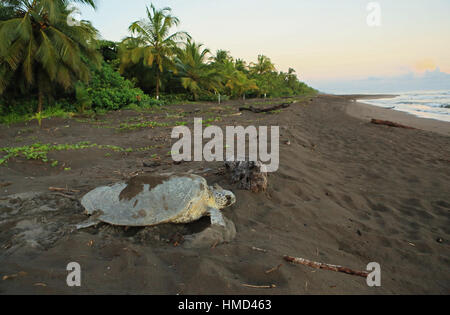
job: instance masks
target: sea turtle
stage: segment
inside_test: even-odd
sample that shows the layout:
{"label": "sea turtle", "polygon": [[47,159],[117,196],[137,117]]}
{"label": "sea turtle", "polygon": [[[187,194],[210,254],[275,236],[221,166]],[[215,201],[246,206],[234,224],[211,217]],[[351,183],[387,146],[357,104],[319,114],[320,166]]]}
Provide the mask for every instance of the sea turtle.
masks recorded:
{"label": "sea turtle", "polygon": [[235,203],[236,199],[232,192],[223,189],[217,185],[213,187],[209,186],[204,178],[193,174],[185,175],[159,176],[139,175],[127,181],[108,186],[99,187],[89,192],[81,199],[81,203],[90,217],[87,221],[78,225],[78,229],[89,227],[101,222],[117,226],[152,226],[165,223],[187,223],[195,221],[208,214],[211,219],[211,226],[227,227],[227,223],[234,225],[231,221],[224,219],[220,210]]}

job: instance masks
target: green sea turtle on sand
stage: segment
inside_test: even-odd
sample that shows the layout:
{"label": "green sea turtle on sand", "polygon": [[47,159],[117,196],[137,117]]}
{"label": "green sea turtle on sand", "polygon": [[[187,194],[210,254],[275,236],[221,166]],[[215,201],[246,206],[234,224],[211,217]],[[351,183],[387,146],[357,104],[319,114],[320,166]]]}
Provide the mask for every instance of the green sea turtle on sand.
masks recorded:
{"label": "green sea turtle on sand", "polygon": [[228,233],[232,230],[231,234],[235,234],[234,224],[222,216],[221,209],[233,205],[236,200],[235,195],[230,191],[225,190],[217,185],[213,187],[209,186],[204,178],[196,175],[190,174],[186,175],[158,176],[137,176],[127,181],[108,186],[99,187],[89,192],[81,199],[81,203],[90,217],[86,222],[77,225],[78,229],[90,227],[101,222],[117,226],[128,226],[132,227],[143,226],[152,226],[167,223],[189,223],[209,215],[211,219],[211,228],[224,228]]}

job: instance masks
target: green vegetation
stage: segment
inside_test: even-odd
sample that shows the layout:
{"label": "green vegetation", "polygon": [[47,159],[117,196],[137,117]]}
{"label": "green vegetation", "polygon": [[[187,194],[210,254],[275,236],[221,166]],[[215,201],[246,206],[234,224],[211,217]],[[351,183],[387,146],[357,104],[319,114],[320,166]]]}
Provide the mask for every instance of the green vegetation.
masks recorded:
{"label": "green vegetation", "polygon": [[10,147],[0,148],[0,155],[3,154],[0,158],[0,165],[6,164],[9,159],[16,157],[22,157],[29,160],[38,160],[45,163],[50,162],[52,167],[56,167],[58,165],[58,161],[49,159],[47,155],[51,152],[74,150],[81,150],[94,148],[108,150],[115,152],[126,153],[150,151],[156,147],[151,146],[133,149],[134,148],[124,148],[112,145],[100,145],[86,141],[73,144],[59,144],[57,145],[37,143],[20,147]]}
{"label": "green vegetation", "polygon": [[165,69],[175,70],[174,59],[179,41],[191,37],[185,32],[177,32],[170,34],[171,27],[179,25],[179,19],[171,15],[171,9],[169,8],[158,10],[152,5],[147,10],[148,20],[143,20],[134,22],[130,25],[129,29],[133,36],[125,39],[122,43],[120,52],[121,58],[121,73],[130,65],[141,65],[145,68],[153,70],[155,74],[155,88],[156,98],[159,99],[159,95],[161,83],[161,76]]}
{"label": "green vegetation", "polygon": [[[222,101],[235,98],[284,97],[312,94],[316,91],[298,80],[295,70],[291,69],[286,73],[278,71],[268,56],[259,55],[256,62],[248,64],[244,60],[232,57],[227,50],[218,50],[214,55],[202,44],[196,42],[185,32],[173,30],[181,23],[169,8],[158,9],[151,5],[147,9],[147,18],[133,23],[129,26],[130,36],[119,43],[100,39],[97,31],[89,22],[67,23],[72,10],[69,5],[79,2],[95,7],[96,0],[3,0],[0,5],[0,123],[8,124],[36,119],[40,125],[43,119],[54,117],[71,117],[76,113],[91,114],[127,108],[135,110],[148,109],[170,104],[191,101]],[[127,129],[151,127],[151,122],[144,126],[121,126]]]}
{"label": "green vegetation", "polygon": [[[38,98],[38,113],[42,113],[44,98],[55,92],[55,87],[59,87],[67,91],[74,87],[77,81],[88,82],[90,73],[89,64],[99,64],[100,56],[96,48],[97,31],[88,22],[82,21],[76,25],[71,26],[67,23],[69,16],[72,12],[68,5],[71,1],[53,1],[47,0],[25,1],[17,1],[7,0],[1,5],[10,9],[9,15],[0,22],[0,81],[0,94],[36,93]],[[94,6],[93,0],[80,1]],[[37,119],[41,121],[41,115]]]}

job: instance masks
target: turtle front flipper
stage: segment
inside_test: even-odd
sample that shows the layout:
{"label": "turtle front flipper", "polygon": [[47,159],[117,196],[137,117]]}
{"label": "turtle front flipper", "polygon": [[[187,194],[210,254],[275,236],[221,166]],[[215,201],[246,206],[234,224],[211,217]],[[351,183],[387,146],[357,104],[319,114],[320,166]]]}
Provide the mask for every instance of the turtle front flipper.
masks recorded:
{"label": "turtle front flipper", "polygon": [[210,216],[211,222],[211,226],[200,232],[192,235],[185,236],[185,242],[183,246],[186,248],[205,248],[215,246],[232,241],[236,235],[236,229],[234,223],[230,220],[223,216],[221,211],[215,208],[209,208],[207,212]]}
{"label": "turtle front flipper", "polygon": [[221,211],[218,209],[209,207],[207,212],[209,213],[211,221],[211,224],[212,226],[216,225],[224,227],[226,227],[226,224]]}

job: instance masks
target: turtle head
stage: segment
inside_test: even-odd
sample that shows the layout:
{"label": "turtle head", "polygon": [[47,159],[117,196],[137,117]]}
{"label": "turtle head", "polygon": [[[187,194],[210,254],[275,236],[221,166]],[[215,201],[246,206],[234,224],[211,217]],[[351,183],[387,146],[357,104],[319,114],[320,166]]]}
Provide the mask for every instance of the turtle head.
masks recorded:
{"label": "turtle head", "polygon": [[215,204],[218,209],[222,209],[232,205],[236,202],[236,198],[234,194],[231,191],[225,190],[217,184],[215,184],[214,187],[210,187],[215,203]]}

